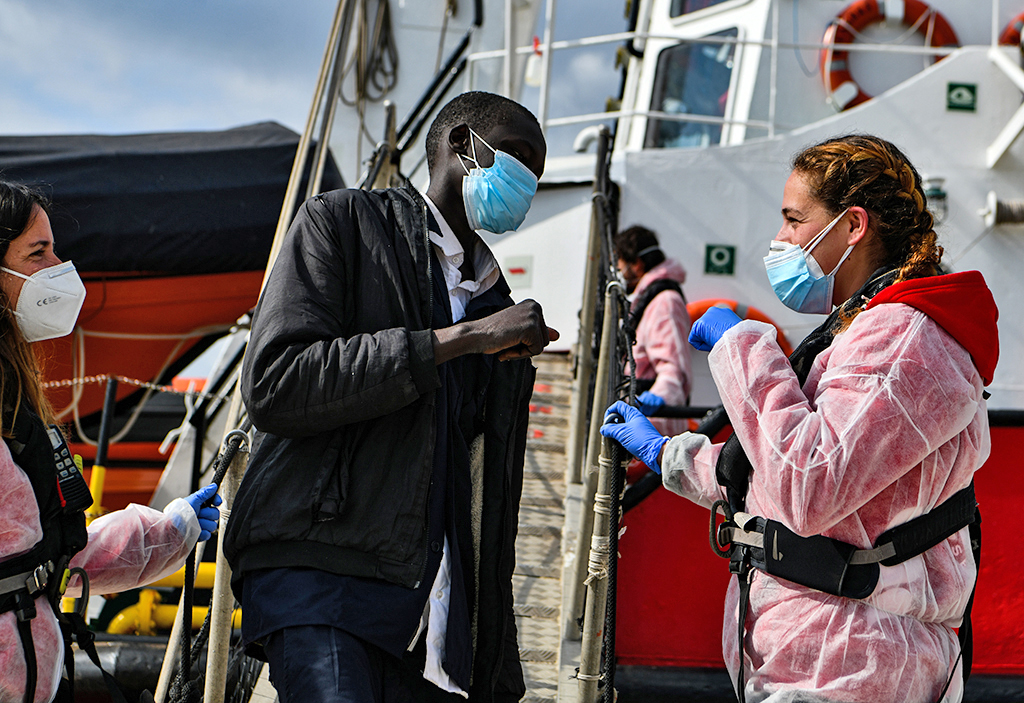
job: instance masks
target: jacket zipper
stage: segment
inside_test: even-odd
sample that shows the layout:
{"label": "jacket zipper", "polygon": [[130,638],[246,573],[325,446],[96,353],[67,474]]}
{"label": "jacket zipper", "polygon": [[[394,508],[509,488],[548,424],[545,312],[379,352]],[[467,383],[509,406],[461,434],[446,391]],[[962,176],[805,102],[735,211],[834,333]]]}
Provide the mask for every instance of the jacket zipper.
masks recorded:
{"label": "jacket zipper", "polygon": [[428,303],[427,328],[432,329],[433,299],[432,258],[431,253],[431,243],[429,237],[429,228],[427,225],[427,207],[424,203],[422,207],[422,219],[424,230],[424,238],[426,249],[427,275],[428,281]]}

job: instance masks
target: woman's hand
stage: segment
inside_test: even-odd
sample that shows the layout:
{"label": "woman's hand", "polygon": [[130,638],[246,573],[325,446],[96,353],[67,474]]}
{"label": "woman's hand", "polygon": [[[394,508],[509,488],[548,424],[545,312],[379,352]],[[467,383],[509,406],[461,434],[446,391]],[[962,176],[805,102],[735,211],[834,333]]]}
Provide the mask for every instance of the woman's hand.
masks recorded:
{"label": "woman's hand", "polygon": [[[222,500],[217,491],[217,484],[211,483],[185,498],[185,500],[195,512],[201,529],[199,541],[206,541],[217,531],[219,520],[219,510],[216,506],[221,504]],[[209,501],[210,505],[203,507]]]}
{"label": "woman's hand", "polygon": [[[621,401],[617,401],[606,410],[605,423],[599,428],[602,435],[616,440],[628,451],[658,474],[661,473],[659,459],[662,448],[668,440],[656,430],[646,416],[637,409]],[[625,422],[619,423],[610,423],[608,417],[613,414],[619,414]]]}
{"label": "woman's hand", "polygon": [[731,309],[715,306],[708,309],[692,326],[688,340],[693,347],[700,351],[710,351],[726,331],[742,320]]}

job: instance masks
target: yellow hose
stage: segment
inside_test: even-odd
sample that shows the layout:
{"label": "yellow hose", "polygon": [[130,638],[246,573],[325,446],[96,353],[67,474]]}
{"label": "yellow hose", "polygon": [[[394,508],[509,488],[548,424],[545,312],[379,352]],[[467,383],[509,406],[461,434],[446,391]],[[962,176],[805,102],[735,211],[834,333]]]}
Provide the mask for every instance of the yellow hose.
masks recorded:
{"label": "yellow hose", "polygon": [[[107,629],[109,634],[127,634],[152,635],[158,630],[170,629],[178,615],[178,606],[158,604],[159,595],[150,589],[144,589],[140,593],[140,600],[138,604],[125,608],[112,619]],[[192,607],[192,630],[199,629],[205,620],[208,607]],[[236,629],[241,627],[242,609],[235,609],[232,614],[231,626]],[[155,598],[147,595],[147,593],[157,594]]]}

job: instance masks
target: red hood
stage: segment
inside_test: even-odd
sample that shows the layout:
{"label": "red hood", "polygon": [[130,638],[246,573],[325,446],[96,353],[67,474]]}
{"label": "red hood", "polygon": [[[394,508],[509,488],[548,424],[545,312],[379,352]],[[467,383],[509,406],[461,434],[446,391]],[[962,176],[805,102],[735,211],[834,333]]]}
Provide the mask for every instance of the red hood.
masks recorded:
{"label": "red hood", "polygon": [[866,309],[885,303],[902,303],[919,310],[931,318],[968,350],[986,385],[991,383],[999,355],[997,322],[998,314],[994,299],[979,271],[963,272],[904,281],[885,288],[869,301]]}

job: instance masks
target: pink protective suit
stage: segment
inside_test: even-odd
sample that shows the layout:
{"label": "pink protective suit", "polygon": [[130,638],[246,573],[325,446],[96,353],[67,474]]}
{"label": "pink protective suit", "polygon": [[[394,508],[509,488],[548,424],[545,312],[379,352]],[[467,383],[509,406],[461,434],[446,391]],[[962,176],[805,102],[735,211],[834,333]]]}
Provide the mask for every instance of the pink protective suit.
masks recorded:
{"label": "pink protective suit", "polygon": [[[654,384],[650,391],[664,399],[667,405],[686,405],[691,390],[692,376],[690,353],[691,348],[687,341],[691,324],[684,300],[673,292],[666,291],[658,294],[650,301],[637,327],[633,353],[636,364],[637,379],[654,380]],[[634,304],[655,280],[666,279],[675,281],[681,285],[685,282],[686,272],[682,265],[670,258],[643,274],[634,292]],[[667,435],[677,434],[687,429],[686,419],[672,418],[652,418],[652,422],[658,430]]]}
{"label": "pink protective suit", "polygon": [[[882,532],[933,509],[967,484],[989,455],[990,441],[983,387],[991,378],[997,352],[994,302],[979,273],[973,272],[910,282],[908,297],[883,291],[816,360],[802,388],[777,342],[773,326],[744,320],[725,333],[709,355],[710,368],[735,429],[754,468],[747,500],[748,512],[778,520],[802,536],[821,534],[869,549]],[[841,599],[754,570],[744,644],[747,701],[862,701],[904,703],[936,701],[960,653],[956,633],[977,575],[966,528],[920,556],[882,570],[875,592],[864,600]],[[689,432],[673,439],[664,447],[663,466],[665,486],[705,506],[724,496],[714,477],[721,446]],[[727,595],[723,642],[726,662],[734,682],[739,664],[737,641],[738,586],[733,578]],[[959,701],[963,693],[959,666],[944,701]]]}
{"label": "pink protective suit", "polygon": [[[101,594],[122,591],[152,582],[181,568],[201,532],[195,512],[183,499],[176,499],[162,512],[134,504],[95,520],[89,527],[89,539],[86,548],[72,559],[71,566],[83,567],[90,578],[90,594]],[[13,460],[6,442],[0,441],[0,503],[4,507],[0,516],[0,562],[29,550],[42,536],[38,508],[29,479]],[[64,656],[63,640],[55,615],[43,594],[36,599],[37,617],[31,621],[38,668],[35,701],[45,703],[53,698],[62,672]],[[20,703],[24,696],[26,677],[24,654],[13,611],[0,614],[0,701]],[[79,578],[71,581],[66,596],[81,596]]]}

